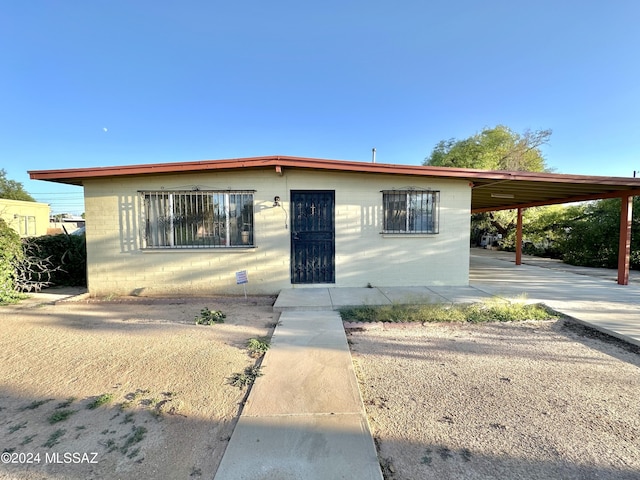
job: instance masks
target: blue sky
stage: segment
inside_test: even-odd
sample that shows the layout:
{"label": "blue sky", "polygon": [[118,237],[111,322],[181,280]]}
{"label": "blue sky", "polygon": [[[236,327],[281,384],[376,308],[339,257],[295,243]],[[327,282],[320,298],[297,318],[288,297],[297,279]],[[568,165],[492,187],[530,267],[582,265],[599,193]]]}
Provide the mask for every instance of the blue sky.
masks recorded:
{"label": "blue sky", "polygon": [[53,212],[82,213],[81,188],[28,180],[27,170],[117,165],[274,155],[284,155],[370,161],[373,146],[381,163],[420,164],[440,140],[467,137],[487,127],[503,124],[518,132],[552,128],[551,144],[543,148],[548,165],[560,173],[630,176],[640,168],[640,2],[633,0],[583,1],[409,0],[237,1],[31,0],[4,2],[0,18],[0,166],[39,200],[51,203]]}

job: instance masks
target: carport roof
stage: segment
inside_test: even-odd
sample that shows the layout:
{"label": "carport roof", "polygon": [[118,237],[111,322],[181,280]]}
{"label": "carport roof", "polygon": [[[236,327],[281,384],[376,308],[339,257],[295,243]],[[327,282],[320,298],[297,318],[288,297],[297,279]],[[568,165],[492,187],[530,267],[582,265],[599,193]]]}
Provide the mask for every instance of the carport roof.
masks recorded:
{"label": "carport roof", "polygon": [[74,185],[83,185],[86,180],[101,178],[115,178],[124,176],[157,175],[233,170],[248,168],[273,168],[279,175],[288,168],[380,174],[403,175],[467,180],[473,188],[471,207],[472,212],[488,211],[627,196],[640,196],[640,178],[593,176],[529,172],[497,171],[425,166],[420,166],[320,159],[284,156],[261,157],[119,166],[29,171],[30,178]]}

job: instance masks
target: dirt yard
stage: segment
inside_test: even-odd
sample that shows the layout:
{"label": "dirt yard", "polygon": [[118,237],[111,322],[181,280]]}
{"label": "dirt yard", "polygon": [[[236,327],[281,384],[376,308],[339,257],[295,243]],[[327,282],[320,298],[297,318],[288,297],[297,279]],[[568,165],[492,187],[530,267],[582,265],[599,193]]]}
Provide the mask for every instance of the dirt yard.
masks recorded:
{"label": "dirt yard", "polygon": [[[117,301],[62,303],[38,307],[0,307],[0,450],[12,463],[0,463],[0,479],[40,480],[131,479],[212,479],[231,434],[245,392],[228,384],[229,377],[255,362],[244,348],[247,339],[268,334],[278,316],[272,313],[272,297],[253,298],[173,299],[121,299]],[[582,328],[569,329],[560,321],[515,324],[400,326],[387,330],[355,331],[349,335],[355,367],[387,480],[469,479],[640,479],[640,354],[586,335]],[[225,323],[212,326],[194,325],[194,319],[204,307],[226,313]]]}
{"label": "dirt yard", "polygon": [[640,478],[640,358],[637,348],[621,348],[617,342],[608,342],[593,336],[589,330],[562,321],[509,324],[461,325],[446,324],[379,330],[355,331],[349,336],[355,368],[386,479],[406,480],[519,479],[607,480]]}
{"label": "dirt yard", "polygon": [[[209,479],[213,477],[232,431],[245,391],[228,384],[228,377],[255,363],[244,347],[249,338],[267,335],[273,327],[272,297],[249,298],[221,298],[190,300],[125,300],[95,303],[63,303],[32,308],[22,306],[0,307],[0,452],[4,452],[0,469],[0,479],[62,479],[69,480],[106,479]],[[211,326],[195,325],[194,319],[204,307],[226,313],[225,323]]]}

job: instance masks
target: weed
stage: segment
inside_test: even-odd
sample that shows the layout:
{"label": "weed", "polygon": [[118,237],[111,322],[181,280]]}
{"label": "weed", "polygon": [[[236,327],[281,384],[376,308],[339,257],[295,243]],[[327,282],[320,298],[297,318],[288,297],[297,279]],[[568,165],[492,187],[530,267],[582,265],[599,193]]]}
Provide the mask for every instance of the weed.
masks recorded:
{"label": "weed", "polygon": [[255,379],[263,375],[260,366],[250,366],[246,367],[243,373],[236,373],[231,376],[229,380],[229,383],[234,386],[241,388],[243,388],[254,383]]}
{"label": "weed", "polygon": [[531,320],[545,320],[559,317],[543,305],[535,304],[528,304],[521,302],[507,302],[494,300],[472,305],[468,307],[466,313],[467,321],[472,323],[485,322],[493,322],[497,321],[501,322]]}
{"label": "weed", "polygon": [[113,397],[113,394],[102,394],[87,405],[86,409],[95,409],[99,407],[112,401]]}
{"label": "weed", "polygon": [[145,395],[149,394],[151,390],[147,389],[138,389],[134,392],[129,393],[124,397],[128,400],[126,401],[132,402],[139,399]]}
{"label": "weed", "polygon": [[20,407],[20,411],[30,410],[34,410],[42,405],[47,403],[53,400],[53,398],[49,398],[44,400],[34,401],[30,404],[21,408]]}
{"label": "weed", "polygon": [[104,430],[100,432],[103,435],[105,435],[109,433],[109,429],[104,429]]}
{"label": "weed", "polygon": [[247,341],[247,348],[251,357],[256,358],[261,356],[265,354],[270,347],[270,341],[268,337],[259,337],[257,338],[252,338]]}
{"label": "weed", "polygon": [[61,409],[69,407],[76,399],[75,397],[70,397],[65,400],[65,401],[58,404],[55,408],[57,409]]}
{"label": "weed", "polygon": [[451,451],[448,447],[444,446],[440,446],[438,450],[439,455],[440,455],[443,460],[448,460],[448,459],[453,457],[453,455]]}
{"label": "weed", "polygon": [[9,428],[9,432],[10,434],[14,433],[19,430],[26,427],[27,421],[25,421],[19,424],[13,425]]}
{"label": "weed", "polygon": [[117,449],[117,447],[116,443],[114,439],[109,439],[105,441],[100,441],[98,442],[99,444],[104,446],[107,448],[107,452],[111,452]]}
{"label": "weed", "polygon": [[133,421],[134,413],[132,412],[128,413],[127,413],[124,418],[120,423],[123,424],[129,423],[133,423],[134,419]]}
{"label": "weed", "polygon": [[81,426],[77,426],[75,427],[77,431],[78,430],[82,430],[86,429],[86,426],[82,425]]}
{"label": "weed", "polygon": [[189,476],[192,477],[196,476],[200,476],[202,475],[202,471],[200,468],[192,467],[192,468],[191,472]]}
{"label": "weed", "polygon": [[211,325],[219,323],[223,323],[226,316],[223,312],[219,311],[212,311],[206,307],[201,310],[199,315],[195,317],[195,323],[205,325]]}
{"label": "weed", "polygon": [[460,453],[464,461],[467,462],[471,461],[472,457],[472,452],[467,448],[463,448]]}
{"label": "weed", "polygon": [[50,448],[59,443],[59,439],[66,434],[66,430],[62,429],[58,429],[50,435],[48,439],[42,446],[43,447]]}
{"label": "weed", "polygon": [[140,448],[138,447],[130,452],[127,456],[127,458],[132,459],[136,456],[137,456],[140,451]]}
{"label": "weed", "polygon": [[124,444],[120,449],[123,454],[127,453],[129,447],[137,443],[141,442],[144,438],[147,432],[147,428],[139,426],[141,427],[133,427],[132,432],[127,438]]}
{"label": "weed", "polygon": [[543,305],[527,304],[519,301],[513,302],[499,301],[495,300],[468,305],[430,304],[421,305],[399,304],[376,306],[367,305],[340,309],[342,320],[360,322],[416,322],[420,323],[443,322],[465,322],[474,323],[502,321],[544,320],[558,318],[556,314]]}
{"label": "weed", "polygon": [[48,417],[48,421],[50,424],[54,424],[65,420],[71,416],[71,415],[77,411],[74,410],[57,410],[52,414]]}
{"label": "weed", "polygon": [[22,446],[26,445],[32,442],[32,440],[38,435],[36,434],[32,434],[34,435],[25,436],[21,443],[19,444]]}

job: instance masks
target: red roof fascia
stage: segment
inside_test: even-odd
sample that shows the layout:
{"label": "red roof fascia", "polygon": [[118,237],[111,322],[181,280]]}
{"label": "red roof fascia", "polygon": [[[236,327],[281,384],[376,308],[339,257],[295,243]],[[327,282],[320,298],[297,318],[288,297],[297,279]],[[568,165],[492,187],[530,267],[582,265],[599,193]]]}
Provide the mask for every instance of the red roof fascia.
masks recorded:
{"label": "red roof fascia", "polygon": [[640,184],[640,179],[619,177],[592,176],[529,172],[491,171],[459,168],[390,164],[282,156],[257,157],[229,159],[117,166],[28,171],[31,179],[57,181],[64,183],[81,184],[80,180],[84,179],[133,175],[181,173],[217,170],[230,170],[248,168],[259,168],[278,167],[281,171],[284,167],[354,172],[394,174],[456,178],[470,180],[477,179],[503,181],[520,180],[567,183],[601,184],[619,185]]}

